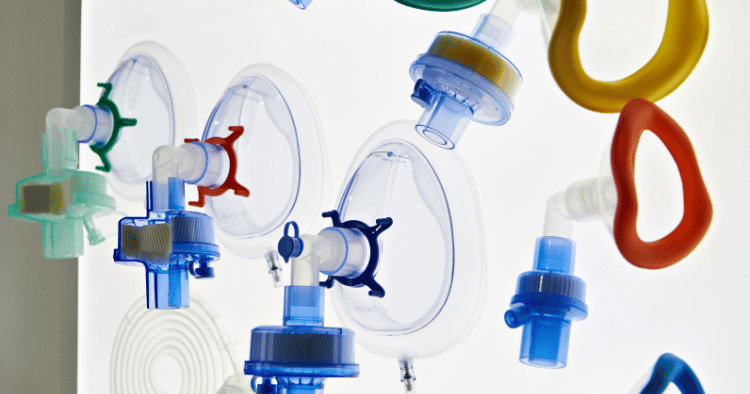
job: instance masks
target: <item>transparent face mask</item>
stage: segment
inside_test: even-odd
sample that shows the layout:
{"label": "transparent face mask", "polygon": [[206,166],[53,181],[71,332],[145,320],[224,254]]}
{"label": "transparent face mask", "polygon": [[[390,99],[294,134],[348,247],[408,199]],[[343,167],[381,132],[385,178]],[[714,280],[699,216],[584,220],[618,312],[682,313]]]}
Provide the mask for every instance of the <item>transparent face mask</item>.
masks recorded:
{"label": "transparent face mask", "polygon": [[126,128],[120,133],[118,141],[110,152],[109,157],[112,164],[112,171],[108,178],[115,191],[131,200],[140,201],[145,199],[144,183],[152,178],[152,157],[154,150],[160,146],[181,143],[183,138],[194,136],[195,116],[195,106],[191,83],[186,70],[180,61],[171,51],[159,44],[152,42],[142,42],[129,49],[123,57],[115,71],[108,80],[113,86],[110,98],[117,106],[122,117],[135,118],[138,123],[134,126]]}
{"label": "transparent face mask", "polygon": [[203,136],[204,141],[212,137],[227,137],[229,126],[244,126],[244,135],[233,144],[237,157],[236,180],[251,191],[249,197],[245,198],[229,193],[205,199],[207,211],[215,219],[221,241],[233,252],[244,257],[258,257],[267,253],[269,247],[275,246],[281,233],[281,226],[291,217],[308,229],[319,214],[321,203],[328,198],[327,155],[322,133],[314,108],[301,86],[284,72],[272,66],[261,64],[248,67],[235,77],[216,105],[207,123]]}
{"label": "transparent face mask", "polygon": [[[367,288],[336,287],[338,291],[356,323],[375,331],[386,333],[405,333],[417,330],[432,320],[443,306],[449,294],[453,271],[453,239],[449,209],[443,189],[433,169],[425,157],[412,145],[404,141],[390,141],[382,144],[369,154],[352,178],[341,201],[339,209],[343,220],[358,220],[370,223],[381,217],[391,217],[396,225],[380,236],[382,262],[409,261],[409,265],[384,264],[377,274],[378,282],[388,290],[382,299],[369,296]],[[414,289],[419,289],[419,295],[414,295]]]}
{"label": "transparent face mask", "polygon": [[238,182],[251,190],[251,196],[247,199],[227,193],[209,200],[208,206],[214,217],[220,217],[219,225],[228,234],[239,237],[251,237],[265,234],[279,226],[289,214],[298,195],[300,175],[300,161],[296,130],[291,115],[281,94],[270,81],[262,77],[249,77],[241,84],[227,89],[212,115],[212,121],[208,126],[203,139],[228,136],[228,126],[241,125],[245,128],[244,135],[236,143],[238,167],[236,178]]}
{"label": "transparent face mask", "polygon": [[404,359],[429,357],[441,353],[461,341],[472,329],[481,313],[484,297],[484,241],[480,210],[470,175],[456,152],[437,148],[413,132],[415,122],[399,121],[384,126],[365,142],[354,161],[342,191],[339,206],[342,221],[351,220],[374,223],[377,218],[391,217],[394,223],[379,236],[380,256],[375,279],[386,291],[383,298],[369,296],[367,287],[354,288],[335,284],[331,294],[334,307],[345,326],[355,331],[357,342],[369,351],[384,357]]}

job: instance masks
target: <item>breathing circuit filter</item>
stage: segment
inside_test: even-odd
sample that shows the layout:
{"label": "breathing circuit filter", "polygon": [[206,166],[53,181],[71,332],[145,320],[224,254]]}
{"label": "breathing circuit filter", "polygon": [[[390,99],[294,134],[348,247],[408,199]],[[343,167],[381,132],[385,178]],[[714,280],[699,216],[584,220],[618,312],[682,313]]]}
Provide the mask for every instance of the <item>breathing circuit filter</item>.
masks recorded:
{"label": "breathing circuit filter", "polygon": [[236,166],[236,157],[233,151],[233,143],[243,134],[243,127],[232,127],[232,134],[226,138],[213,137],[204,142],[193,140],[179,148],[167,146],[157,149],[153,157],[153,180],[147,183],[148,204],[146,217],[126,217],[119,221],[119,248],[114,251],[114,262],[129,265],[143,264],[146,269],[147,304],[149,309],[166,309],[189,307],[189,291],[188,272],[198,279],[214,277],[214,270],[211,264],[220,257],[219,248],[214,239],[214,219],[205,214],[185,210],[185,182],[198,184],[199,200],[189,204],[201,207],[206,195],[220,195],[231,189],[235,194],[247,197],[250,192],[235,180]]}
{"label": "breathing circuit filter", "polygon": [[513,101],[522,83],[522,77],[517,68],[501,54],[513,36],[512,24],[495,14],[484,14],[480,19],[471,36],[450,32],[439,32],[426,53],[420,55],[410,68],[410,74],[415,83],[412,99],[425,109],[416,126],[416,131],[432,143],[447,149],[453,149],[462,135],[470,120],[483,124],[499,126],[507,123],[513,110]]}
{"label": "breathing circuit filter", "polygon": [[585,319],[588,311],[585,301],[585,282],[573,275],[575,248],[574,242],[568,239],[556,237],[541,237],[536,240],[534,263],[534,269],[519,276],[515,295],[512,299],[510,309],[505,314],[505,322],[511,328],[523,326],[523,336],[521,348],[520,361],[529,365],[547,368],[562,368],[566,365],[571,326],[571,322]]}

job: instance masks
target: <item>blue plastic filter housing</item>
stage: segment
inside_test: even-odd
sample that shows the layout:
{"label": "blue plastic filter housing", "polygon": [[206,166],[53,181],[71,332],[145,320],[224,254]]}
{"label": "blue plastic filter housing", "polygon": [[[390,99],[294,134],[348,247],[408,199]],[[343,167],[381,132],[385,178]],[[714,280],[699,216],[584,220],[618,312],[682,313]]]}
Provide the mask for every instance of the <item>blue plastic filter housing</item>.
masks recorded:
{"label": "blue plastic filter housing", "polygon": [[[344,328],[323,327],[324,305],[324,288],[317,286],[286,286],[284,292],[284,326],[261,326],[252,330],[251,339],[250,357],[245,363],[245,375],[254,375],[253,388],[257,393],[322,394],[325,379],[329,377],[358,377],[360,368],[354,361],[354,334],[351,330]],[[258,377],[262,378],[262,382],[256,385],[254,380]]]}
{"label": "blue plastic filter housing", "polygon": [[520,361],[531,366],[547,368],[562,368],[566,365],[569,341],[571,322],[585,319],[587,315],[587,307],[585,303],[585,282],[573,275],[575,248],[575,243],[567,238],[555,237],[539,237],[536,241],[534,270],[521,274],[518,279],[516,295],[512,298],[510,308],[505,314],[505,322],[511,328],[524,326],[520,357]]}
{"label": "blue plastic filter housing", "polygon": [[153,210],[155,196],[158,192],[151,181],[147,183],[147,217],[126,217],[119,221],[119,248],[114,251],[114,261],[126,265],[144,264],[146,270],[147,308],[152,309],[168,309],[185,308],[189,306],[189,291],[188,272],[199,279],[214,277],[212,263],[220,257],[219,248],[214,239],[214,224],[211,216],[185,210],[185,194],[184,181],[178,178],[169,178],[168,189],[163,191],[168,192],[168,210]]}

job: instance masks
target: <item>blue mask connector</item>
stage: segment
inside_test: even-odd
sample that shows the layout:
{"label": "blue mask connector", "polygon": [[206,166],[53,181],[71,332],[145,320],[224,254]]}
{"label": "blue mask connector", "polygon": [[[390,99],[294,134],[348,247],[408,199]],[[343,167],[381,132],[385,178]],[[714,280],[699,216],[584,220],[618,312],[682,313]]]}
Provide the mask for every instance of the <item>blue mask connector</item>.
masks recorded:
{"label": "blue mask connector", "polygon": [[200,213],[185,210],[185,196],[184,181],[178,178],[169,178],[168,189],[168,210],[154,210],[155,191],[152,182],[147,183],[148,204],[146,217],[126,217],[119,221],[119,248],[114,250],[114,260],[122,264],[131,265],[144,264],[146,272],[147,308],[152,309],[170,309],[185,308],[189,306],[189,289],[188,272],[198,279],[214,277],[212,263],[220,257],[219,248],[214,239],[214,223],[210,216]]}
{"label": "blue mask connector", "polygon": [[[285,286],[284,291],[284,326],[263,326],[253,329],[251,336],[250,357],[245,363],[245,374],[254,376],[252,385],[256,393],[317,394],[322,394],[325,379],[331,377],[358,377],[360,368],[354,361],[354,332],[345,328],[323,327],[324,305],[324,288],[319,286]],[[261,378],[261,382],[256,384],[257,378]]]}
{"label": "blue mask connector", "polygon": [[521,274],[518,279],[516,295],[512,298],[510,308],[505,314],[505,322],[511,328],[524,326],[520,357],[520,361],[528,365],[545,368],[562,368],[566,365],[567,359],[571,322],[586,319],[588,310],[585,300],[585,282],[572,274],[574,266],[575,243],[567,238],[557,237],[540,237],[536,241],[534,270]]}

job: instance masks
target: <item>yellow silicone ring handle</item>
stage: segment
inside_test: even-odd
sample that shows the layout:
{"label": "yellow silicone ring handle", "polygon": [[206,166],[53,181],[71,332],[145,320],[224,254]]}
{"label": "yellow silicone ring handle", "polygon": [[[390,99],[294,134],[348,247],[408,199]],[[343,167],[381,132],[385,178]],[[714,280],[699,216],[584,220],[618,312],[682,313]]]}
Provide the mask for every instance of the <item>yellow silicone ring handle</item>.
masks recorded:
{"label": "yellow silicone ring handle", "polygon": [[709,28],[709,18],[705,0],[669,0],[668,14],[664,36],[656,53],[647,64],[630,76],[616,81],[601,81],[591,78],[584,70],[580,62],[578,43],[586,12],[586,0],[562,0],[560,14],[549,44],[549,65],[555,80],[566,95],[579,105],[593,111],[610,113],[619,112],[630,99],[642,98],[655,102],[672,92],[688,77],[698,62],[704,50],[708,38]]}

